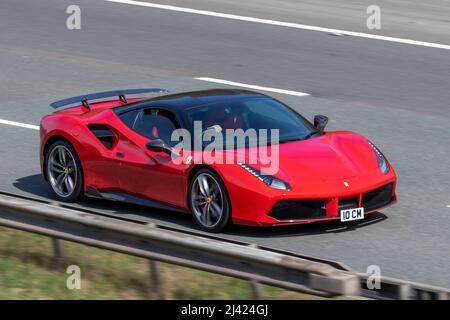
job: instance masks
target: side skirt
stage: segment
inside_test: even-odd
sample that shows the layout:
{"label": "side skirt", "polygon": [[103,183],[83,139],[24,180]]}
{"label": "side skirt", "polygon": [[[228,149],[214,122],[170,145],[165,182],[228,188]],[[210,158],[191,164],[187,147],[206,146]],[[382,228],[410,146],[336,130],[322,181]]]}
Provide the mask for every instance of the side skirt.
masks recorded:
{"label": "side skirt", "polygon": [[173,211],[185,213],[189,213],[188,211],[156,201],[144,198],[121,192],[101,192],[92,186],[88,186],[85,195],[89,197],[100,199],[104,199],[106,200],[123,202],[142,206],[155,208],[157,209]]}

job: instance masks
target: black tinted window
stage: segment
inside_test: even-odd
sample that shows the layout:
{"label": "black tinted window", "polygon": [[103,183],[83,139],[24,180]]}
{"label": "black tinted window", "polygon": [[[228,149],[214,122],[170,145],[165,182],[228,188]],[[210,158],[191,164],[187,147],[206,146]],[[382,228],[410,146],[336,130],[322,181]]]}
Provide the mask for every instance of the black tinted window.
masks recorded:
{"label": "black tinted window", "polygon": [[140,134],[150,139],[160,139],[167,143],[168,145],[172,145],[171,138],[172,134],[178,127],[175,118],[173,114],[167,111],[158,109],[148,109],[150,110],[145,110],[138,116],[134,125],[133,129]]}
{"label": "black tinted window", "polygon": [[[195,121],[201,121],[203,130],[212,127],[220,127],[222,133],[225,133],[226,129],[241,129],[245,131],[249,129],[254,129],[257,133],[261,129],[266,129],[269,136],[271,129],[279,129],[279,140],[281,143],[286,141],[299,140],[311,133],[314,129],[313,125],[300,115],[281,103],[273,99],[267,98],[252,98],[252,99],[215,103],[191,108],[186,111],[185,116],[185,121],[192,133]],[[259,141],[260,144],[265,144],[264,141]],[[236,146],[240,148],[245,146]],[[225,148],[232,147],[231,145]]]}
{"label": "black tinted window", "polygon": [[123,123],[124,122],[129,128],[133,128],[137,116],[140,110],[133,110],[119,115],[119,117]]}

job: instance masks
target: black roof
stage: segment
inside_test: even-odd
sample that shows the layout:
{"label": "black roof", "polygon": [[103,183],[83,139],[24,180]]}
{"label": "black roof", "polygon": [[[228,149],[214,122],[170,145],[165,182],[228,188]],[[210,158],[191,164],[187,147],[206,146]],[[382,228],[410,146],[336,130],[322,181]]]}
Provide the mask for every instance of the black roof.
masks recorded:
{"label": "black roof", "polygon": [[121,113],[137,109],[155,106],[160,107],[176,112],[188,108],[216,102],[219,102],[249,98],[261,97],[266,96],[260,93],[246,90],[234,89],[210,89],[208,90],[194,91],[160,96],[142,100],[122,105],[114,108],[115,112],[120,114]]}

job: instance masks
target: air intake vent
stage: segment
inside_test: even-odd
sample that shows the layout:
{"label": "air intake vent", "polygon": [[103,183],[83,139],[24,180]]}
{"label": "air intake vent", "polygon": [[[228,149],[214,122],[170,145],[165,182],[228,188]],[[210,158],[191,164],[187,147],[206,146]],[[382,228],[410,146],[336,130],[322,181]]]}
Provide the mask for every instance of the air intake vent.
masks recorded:
{"label": "air intake vent", "polygon": [[88,125],[88,127],[91,131],[102,144],[108,149],[112,149],[117,138],[115,134],[107,125],[97,124],[90,124],[92,125]]}
{"label": "air intake vent", "polygon": [[388,184],[383,186],[379,188],[369,192],[363,194],[362,201],[362,206],[364,207],[365,211],[369,211],[378,209],[387,205],[396,199],[392,196],[393,190],[393,183]]}
{"label": "air intake vent", "polygon": [[273,207],[268,215],[278,220],[298,220],[305,219],[326,218],[326,205],[324,201],[293,200],[281,200]]}

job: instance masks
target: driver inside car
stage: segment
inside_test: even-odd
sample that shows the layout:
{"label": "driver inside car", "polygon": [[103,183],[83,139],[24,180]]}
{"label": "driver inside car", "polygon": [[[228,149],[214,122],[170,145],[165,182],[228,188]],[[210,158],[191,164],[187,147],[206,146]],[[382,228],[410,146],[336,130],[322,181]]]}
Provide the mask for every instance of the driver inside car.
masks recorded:
{"label": "driver inside car", "polygon": [[243,122],[241,117],[230,107],[224,108],[213,108],[208,111],[204,121],[204,128],[209,130],[209,128],[213,129],[217,132],[221,132],[227,129],[235,129],[233,130],[239,129],[243,127]]}

